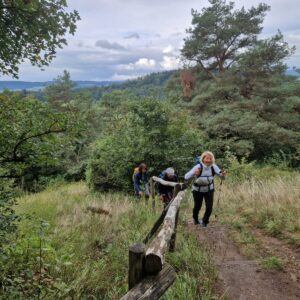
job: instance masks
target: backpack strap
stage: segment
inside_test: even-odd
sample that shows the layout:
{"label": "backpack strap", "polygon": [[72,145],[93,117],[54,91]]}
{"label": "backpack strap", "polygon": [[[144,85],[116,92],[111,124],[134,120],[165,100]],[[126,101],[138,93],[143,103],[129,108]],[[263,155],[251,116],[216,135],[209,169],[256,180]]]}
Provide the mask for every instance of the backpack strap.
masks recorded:
{"label": "backpack strap", "polygon": [[201,177],[203,170],[203,166],[201,162],[199,162],[200,168],[200,173],[198,177],[197,178]]}
{"label": "backpack strap", "polygon": [[212,164],[211,168],[212,176],[214,177],[216,173],[214,168]]}

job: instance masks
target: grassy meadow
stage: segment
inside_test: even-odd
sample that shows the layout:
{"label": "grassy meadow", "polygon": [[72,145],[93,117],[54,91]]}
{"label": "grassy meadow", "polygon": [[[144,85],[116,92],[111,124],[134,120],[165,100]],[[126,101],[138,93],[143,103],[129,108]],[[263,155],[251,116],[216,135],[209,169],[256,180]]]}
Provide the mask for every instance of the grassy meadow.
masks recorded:
{"label": "grassy meadow", "polygon": [[222,192],[220,200],[219,214],[222,221],[229,224],[238,229],[247,224],[263,230],[265,234],[282,239],[285,239],[297,246],[300,244],[300,174],[295,172],[291,173],[286,172],[282,177],[275,174],[269,178],[256,178],[254,177],[250,180],[244,181],[238,184],[230,182],[222,187]]}
{"label": "grassy meadow", "polygon": [[[17,212],[22,215],[31,214],[30,219],[26,218],[22,221],[19,227],[19,239],[16,244],[16,255],[11,264],[18,264],[29,270],[33,270],[32,274],[19,274],[19,278],[13,278],[21,284],[14,284],[25,293],[28,288],[28,295],[34,294],[44,299],[64,298],[75,299],[118,299],[127,292],[128,246],[132,243],[141,241],[150,229],[162,209],[162,205],[157,201],[156,212],[152,210],[151,203],[139,202],[133,197],[115,193],[99,194],[90,192],[84,182],[79,183],[67,184],[49,187],[45,191],[20,197],[18,201]],[[168,255],[168,260],[175,268],[179,274],[176,281],[165,295],[163,299],[215,299],[212,294],[212,288],[216,276],[210,256],[199,245],[195,236],[185,228],[185,223],[190,213],[189,209],[191,201],[185,201],[181,216],[177,238],[176,251]],[[101,208],[110,214],[94,214],[87,210],[88,206]]]}
{"label": "grassy meadow", "polygon": [[[48,299],[60,298],[69,299],[118,299],[127,292],[128,246],[132,243],[142,241],[163,208],[157,199],[156,211],[152,210],[151,202],[138,201],[131,196],[119,193],[95,193],[90,191],[85,182],[56,184],[39,193],[24,195],[18,199],[17,211],[23,218],[19,227],[18,238],[15,242],[13,255],[6,267],[11,268],[17,267],[19,274],[13,276],[7,284],[7,288],[15,287],[10,295],[35,295],[39,298]],[[218,216],[217,221],[228,225],[240,234],[234,236],[240,244],[245,246],[245,254],[251,256],[255,251],[256,241],[246,228],[261,228],[265,234],[285,240],[298,246],[300,245],[300,210],[299,195],[300,177],[299,173],[265,168],[254,169],[248,165],[237,168],[241,174],[236,174],[234,167],[229,172],[220,194],[218,181],[215,198],[215,211]],[[162,299],[219,299],[212,293],[217,276],[210,253],[198,242],[194,233],[189,231],[186,225],[191,218],[191,211],[193,203],[190,191],[187,191],[185,200],[182,204],[175,253],[168,253],[167,260],[176,270],[178,274],[176,281]],[[262,261],[266,268],[281,267],[275,256]],[[101,208],[101,213],[91,213],[87,207]],[[246,174],[250,174],[252,178],[247,178]],[[216,220],[213,212],[212,221]]]}

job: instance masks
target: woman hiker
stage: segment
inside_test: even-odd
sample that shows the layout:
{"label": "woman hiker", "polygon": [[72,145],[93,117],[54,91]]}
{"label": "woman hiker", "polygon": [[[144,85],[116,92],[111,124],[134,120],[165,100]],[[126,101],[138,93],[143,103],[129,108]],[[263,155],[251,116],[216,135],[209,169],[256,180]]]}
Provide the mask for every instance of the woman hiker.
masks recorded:
{"label": "woman hiker", "polygon": [[146,164],[143,163],[142,162],[134,173],[133,176],[134,187],[135,195],[140,198],[146,196],[144,197],[149,198],[149,186],[148,184],[149,180],[147,171],[148,169]]}
{"label": "woman hiker", "polygon": [[[185,174],[185,180],[190,180],[188,179],[194,178],[194,182],[192,186],[192,191],[194,200],[193,217],[195,224],[200,224],[204,227],[208,226],[210,216],[212,212],[213,205],[214,187],[214,176],[217,175],[223,179],[226,173],[218,167],[215,163],[215,159],[213,153],[209,151],[205,151],[201,156],[200,163],[193,167],[190,171]],[[199,222],[199,212],[202,206],[203,198],[205,199],[205,203],[206,209],[203,218],[201,222]]]}

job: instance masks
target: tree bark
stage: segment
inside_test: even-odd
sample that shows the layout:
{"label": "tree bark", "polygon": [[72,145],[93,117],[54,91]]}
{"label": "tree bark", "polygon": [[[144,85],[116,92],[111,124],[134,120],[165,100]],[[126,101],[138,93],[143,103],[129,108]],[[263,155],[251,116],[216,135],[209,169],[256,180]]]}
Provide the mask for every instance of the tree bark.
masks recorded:
{"label": "tree bark", "polygon": [[135,300],[139,299],[148,300],[156,300],[160,298],[173,283],[176,278],[176,273],[172,266],[165,264],[163,268],[157,275],[153,276],[148,276],[131,289],[128,293],[121,298],[121,300]]}
{"label": "tree bark", "polygon": [[140,281],[142,280],[144,273],[144,269],[145,249],[145,245],[141,243],[136,243],[138,244],[134,244],[129,247],[129,265],[128,278],[128,282],[129,290],[133,287]]}
{"label": "tree bark", "polygon": [[183,198],[185,193],[184,191],[180,191],[177,196],[172,202],[168,210],[161,229],[157,236],[151,243],[148,248],[146,252],[146,258],[145,269],[148,274],[152,274],[158,272],[162,269],[164,262],[164,255],[167,250],[170,243],[171,238],[175,228],[177,211],[178,211],[181,202]]}

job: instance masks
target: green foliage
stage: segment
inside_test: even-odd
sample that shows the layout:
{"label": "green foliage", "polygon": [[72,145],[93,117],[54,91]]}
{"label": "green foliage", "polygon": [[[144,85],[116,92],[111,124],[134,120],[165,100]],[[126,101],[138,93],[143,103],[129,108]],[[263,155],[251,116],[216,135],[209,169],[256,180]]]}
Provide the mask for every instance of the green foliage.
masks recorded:
{"label": "green foliage", "polygon": [[94,88],[88,89],[92,92],[94,100],[97,100],[107,94],[111,94],[115,91],[125,91],[129,92],[135,96],[142,97],[153,97],[161,99],[165,99],[165,85],[168,81],[173,75],[177,71],[163,71],[165,72],[154,73],[143,76],[136,79],[126,81],[121,83],[111,84],[110,85],[98,88]]}
{"label": "green foliage", "polygon": [[12,182],[8,180],[1,180],[0,187],[0,242],[0,258],[3,258],[5,255],[3,248],[5,244],[9,242],[10,237],[15,231],[17,227],[16,223],[19,219],[14,210],[13,207],[15,204],[14,196],[14,192],[12,188]]}
{"label": "green foliage", "polygon": [[1,41],[0,46],[1,50],[0,63],[0,73],[7,75],[11,75],[17,78],[19,69],[18,65],[26,59],[30,61],[32,65],[40,67],[47,66],[55,56],[57,48],[61,48],[68,43],[64,37],[67,34],[74,34],[76,27],[76,23],[80,18],[76,10],[69,12],[66,11],[67,4],[65,0],[37,0],[15,1],[3,0],[0,5],[0,23]]}
{"label": "green foliage", "polygon": [[[0,274],[2,287],[0,295],[3,299],[40,297],[42,299],[62,299],[66,298],[83,299],[120,299],[127,291],[127,283],[128,261],[123,259],[128,255],[128,245],[142,240],[149,231],[160,213],[162,205],[157,202],[157,212],[153,212],[151,205],[147,205],[123,194],[111,193],[92,194],[84,183],[74,183],[57,187],[48,188],[41,193],[24,196],[18,200],[19,204],[17,209],[19,214],[35,214],[31,219],[23,219],[19,231],[19,239],[14,241],[15,245],[10,252]],[[176,252],[168,254],[167,261],[175,267],[179,275],[164,297],[166,299],[180,298],[195,299],[201,297],[205,299],[214,299],[212,295],[212,289],[216,276],[211,257],[202,246],[198,244],[197,238],[180,221],[177,235]],[[86,210],[86,206],[91,206],[104,208],[110,212],[111,217],[100,214],[92,214]],[[181,217],[185,217],[185,211],[181,210]]]}
{"label": "green foliage", "polygon": [[199,152],[199,146],[201,142],[201,135],[197,134],[195,130],[190,128],[190,124],[185,114],[173,111],[164,103],[158,100],[150,99],[144,99],[142,102],[134,101],[128,106],[128,111],[117,122],[113,122],[108,132],[99,138],[94,145],[87,172],[87,178],[89,183],[93,188],[116,189],[124,188],[128,190],[132,185],[131,179],[133,170],[140,162],[144,161],[150,166],[150,173],[157,174],[167,167],[172,165],[180,175],[186,171],[196,153]]}
{"label": "green foliage", "polygon": [[270,256],[270,257],[265,258],[262,263],[263,267],[268,270],[282,270],[282,263],[278,257],[274,256]]}
{"label": "green foliage", "polygon": [[0,135],[0,163],[2,170],[1,178],[20,178],[27,175],[33,179],[39,174],[39,170],[52,166],[56,166],[58,162],[57,159],[59,151],[64,145],[62,135],[69,130],[71,120],[65,115],[61,113],[54,113],[47,104],[39,101],[30,96],[23,99],[19,93],[8,93],[0,95],[0,125],[2,129]]}
{"label": "green foliage", "polygon": [[184,46],[182,50],[182,56],[189,61],[195,62],[208,73],[209,77],[214,77],[212,71],[216,70],[221,73],[231,66],[238,58],[241,52],[255,44],[258,35],[262,29],[262,25],[266,11],[271,8],[265,4],[260,4],[256,7],[251,7],[247,12],[244,7],[239,10],[234,10],[234,1],[227,4],[226,0],[209,0],[211,6],[203,8],[200,14],[196,10],[192,10],[192,23],[193,27],[186,30],[189,35],[185,40]]}

